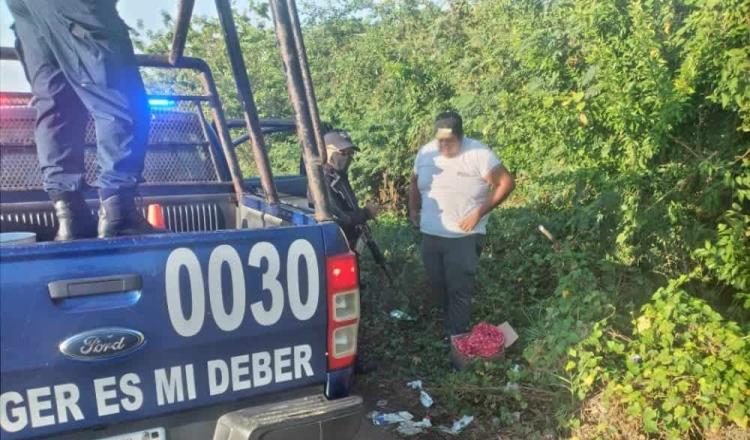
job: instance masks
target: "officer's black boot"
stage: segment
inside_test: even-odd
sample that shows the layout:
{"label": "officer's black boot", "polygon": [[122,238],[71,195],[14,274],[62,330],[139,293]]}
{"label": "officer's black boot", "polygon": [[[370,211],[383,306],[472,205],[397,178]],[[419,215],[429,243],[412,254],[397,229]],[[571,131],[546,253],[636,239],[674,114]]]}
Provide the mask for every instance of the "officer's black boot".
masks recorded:
{"label": "officer's black boot", "polygon": [[167,232],[164,230],[153,227],[143,216],[136,206],[134,195],[132,190],[125,190],[113,194],[101,195],[101,202],[99,212],[98,234],[99,238],[105,238],[121,236],[150,234]]}
{"label": "officer's black boot", "polygon": [[50,200],[52,200],[58,222],[58,228],[54,240],[57,241],[65,241],[84,238],[92,238],[96,236],[96,220],[90,209],[86,203],[81,193],[76,191],[49,191]]}

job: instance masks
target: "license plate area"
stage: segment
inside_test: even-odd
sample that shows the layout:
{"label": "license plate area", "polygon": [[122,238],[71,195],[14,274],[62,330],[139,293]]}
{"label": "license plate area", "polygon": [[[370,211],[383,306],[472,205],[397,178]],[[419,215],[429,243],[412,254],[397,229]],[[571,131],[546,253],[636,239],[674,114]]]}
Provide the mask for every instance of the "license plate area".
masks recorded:
{"label": "license plate area", "polygon": [[166,440],[166,432],[164,428],[158,427],[134,432],[115,436],[106,437],[99,440]]}

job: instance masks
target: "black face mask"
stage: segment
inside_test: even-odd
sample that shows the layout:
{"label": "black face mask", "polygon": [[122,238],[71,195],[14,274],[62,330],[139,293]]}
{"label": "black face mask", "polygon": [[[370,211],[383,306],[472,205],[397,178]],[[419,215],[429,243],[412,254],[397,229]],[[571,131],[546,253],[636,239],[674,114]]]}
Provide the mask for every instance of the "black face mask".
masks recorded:
{"label": "black face mask", "polygon": [[340,172],[346,172],[351,164],[352,159],[352,155],[344,155],[337,152],[333,152],[329,158],[329,162],[332,167],[336,170]]}

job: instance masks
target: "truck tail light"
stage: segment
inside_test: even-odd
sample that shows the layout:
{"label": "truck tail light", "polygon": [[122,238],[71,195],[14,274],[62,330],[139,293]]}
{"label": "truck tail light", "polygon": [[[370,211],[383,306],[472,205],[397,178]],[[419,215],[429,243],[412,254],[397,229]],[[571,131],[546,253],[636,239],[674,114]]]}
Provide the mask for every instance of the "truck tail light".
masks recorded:
{"label": "truck tail light", "polygon": [[327,274],[328,320],[328,366],[329,370],[344,368],[352,365],[356,357],[357,349],[357,338],[360,314],[358,270],[356,254],[350,253],[328,257],[326,261]]}

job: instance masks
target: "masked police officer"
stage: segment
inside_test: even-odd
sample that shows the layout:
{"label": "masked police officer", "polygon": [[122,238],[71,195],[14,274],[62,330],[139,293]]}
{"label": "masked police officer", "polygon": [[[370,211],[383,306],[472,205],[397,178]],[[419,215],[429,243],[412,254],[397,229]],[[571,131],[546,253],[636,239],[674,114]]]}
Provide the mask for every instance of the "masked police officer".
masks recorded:
{"label": "masked police officer", "polygon": [[[379,211],[379,206],[369,202],[364,208],[360,207],[357,199],[348,179],[348,170],[358,149],[352,142],[348,133],[344,131],[330,131],[324,135],[328,160],[323,166],[323,172],[329,196],[329,208],[336,221],[345,233],[351,249],[359,253],[357,245],[361,231],[359,226],[364,225],[367,221],[375,218]],[[376,369],[376,363],[369,360],[364,353],[359,353],[355,363],[355,371],[359,374],[366,374]]]}
{"label": "masked police officer", "polygon": [[357,226],[363,225],[378,214],[379,208],[376,204],[368,203],[364,208],[360,208],[355,194],[348,179],[348,170],[357,148],[352,142],[350,136],[344,131],[329,131],[324,137],[327,151],[328,161],[323,167],[324,175],[329,192],[330,211],[344,232],[352,249],[355,249],[359,234]]}
{"label": "masked police officer", "polygon": [[98,236],[102,238],[115,236],[148,233],[155,231],[137,210],[134,199],[136,185],[141,181],[150,119],[146,93],[136,62],[128,27],[118,15],[115,0],[6,0],[15,21],[14,28],[17,38],[17,48],[33,93],[37,117],[35,134],[38,156],[43,176],[43,185],[53,203],[59,223],[56,241],[97,236],[97,222],[84,201],[81,191],[86,187],[83,148],[88,114],[93,118],[96,132],[98,162],[100,173],[97,184],[101,201],[98,224]]}

